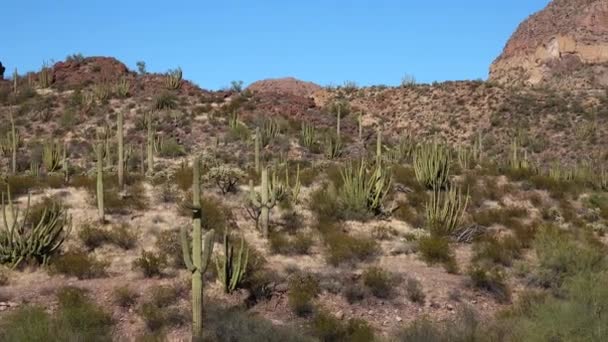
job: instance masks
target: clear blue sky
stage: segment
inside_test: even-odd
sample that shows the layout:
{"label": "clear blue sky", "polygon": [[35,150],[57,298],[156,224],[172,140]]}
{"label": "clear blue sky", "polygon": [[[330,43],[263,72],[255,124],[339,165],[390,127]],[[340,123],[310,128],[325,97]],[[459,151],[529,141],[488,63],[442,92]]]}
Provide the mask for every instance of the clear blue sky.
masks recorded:
{"label": "clear blue sky", "polygon": [[149,71],[160,72],[180,66],[185,76],[205,88],[216,89],[229,84],[231,80],[243,80],[246,84],[264,78],[291,76],[325,85],[338,84],[350,79],[361,85],[380,84],[397,85],[405,73],[414,75],[420,82],[486,78],[489,65],[502,49],[507,39],[523,19],[544,7],[550,0],[425,0],[421,1],[373,0],[332,1],[328,0],[189,1],[125,0],[3,0],[2,5],[0,60],[7,68],[8,76],[15,66],[20,70],[37,70],[44,60],[62,60],[69,54],[79,52],[87,56],[100,55],[116,57],[133,69],[137,60],[145,61]]}

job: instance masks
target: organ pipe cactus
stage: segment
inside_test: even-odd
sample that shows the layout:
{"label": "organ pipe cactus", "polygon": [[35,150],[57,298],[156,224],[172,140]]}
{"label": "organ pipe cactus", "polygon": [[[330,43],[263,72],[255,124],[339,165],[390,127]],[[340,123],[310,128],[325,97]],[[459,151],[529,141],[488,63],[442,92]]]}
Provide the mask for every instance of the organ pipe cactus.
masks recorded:
{"label": "organ pipe cactus", "polygon": [[[13,206],[9,188],[7,191],[7,198],[8,204],[5,204],[5,193],[2,194],[1,208],[3,217],[3,231],[0,235],[0,264],[8,264],[13,268],[18,267],[23,261],[34,260],[44,265],[48,263],[49,259],[54,253],[58,251],[64,241],[71,231],[71,218],[63,207],[55,205],[45,208],[38,222],[34,222],[31,227],[29,222],[30,196],[28,195],[27,205],[23,217],[19,220],[19,210]],[[10,214],[10,221],[7,217],[7,207]]]}
{"label": "organ pipe cactus", "polygon": [[216,257],[215,261],[218,277],[223,285],[225,293],[230,293],[235,290],[244,277],[248,263],[249,251],[245,244],[244,238],[242,236],[238,253],[234,255],[234,247],[230,241],[227,229],[224,233],[224,239],[223,243],[224,251],[224,255]]}
{"label": "organ pipe cactus", "polygon": [[181,68],[178,67],[177,69],[168,71],[166,77],[166,85],[168,89],[172,90],[176,90],[180,88],[181,87],[183,74]]}
{"label": "organ pipe cactus", "polygon": [[261,172],[261,186],[260,193],[255,192],[253,186],[251,186],[250,195],[250,200],[253,206],[257,208],[260,212],[259,221],[262,229],[263,235],[266,239],[268,236],[268,231],[270,210],[276,205],[276,197],[274,192],[269,191],[269,184],[268,169],[264,167]]}
{"label": "organ pipe cactus", "polygon": [[339,195],[345,207],[352,212],[380,214],[382,210],[382,204],[391,188],[391,173],[389,169],[380,164],[376,164],[372,170],[367,169],[365,161],[357,163],[352,163],[344,167],[340,172],[343,182]]}
{"label": "organ pipe cactus", "polygon": [[67,142],[64,146],[63,150],[62,165],[62,169],[64,173],[64,177],[66,184],[69,180],[69,167],[68,150],[68,146]]}
{"label": "organ pipe cactus", "polygon": [[264,147],[268,145],[275,137],[277,137],[280,132],[280,128],[278,123],[274,120],[273,119],[269,119],[264,121],[264,123],[261,130],[261,146]]}
{"label": "organ pipe cactus", "polygon": [[425,143],[418,146],[414,154],[414,169],[417,180],[423,185],[430,189],[439,189],[444,188],[448,185],[449,181],[450,162],[451,156],[449,149],[443,145],[435,141],[431,143]]}
{"label": "organ pipe cactus", "polygon": [[334,159],[340,157],[342,153],[342,144],[341,140],[339,136],[335,136],[331,134],[326,135],[325,144],[325,157],[328,159]]}
{"label": "organ pipe cactus", "polygon": [[377,132],[376,151],[376,163],[379,164],[381,163],[382,157],[382,134],[381,129],[378,125]]}
{"label": "organ pipe cactus", "polygon": [[203,304],[203,275],[207,269],[210,261],[214,245],[214,230],[209,231],[203,235],[202,230],[202,212],[200,200],[200,158],[196,157],[193,163],[193,195],[192,216],[193,220],[192,243],[189,243],[185,225],[181,227],[181,243],[184,262],[187,268],[192,274],[192,315],[193,319],[192,328],[192,339],[197,341],[202,338],[203,326],[202,318]]}
{"label": "organ pipe cactus", "polygon": [[47,172],[53,172],[61,168],[63,155],[64,153],[62,150],[62,145],[53,141],[47,141],[43,147],[42,159],[44,167]]}
{"label": "organ pipe cactus", "polygon": [[103,177],[103,145],[99,142],[95,150],[96,154],[96,190],[98,211],[98,215],[101,222],[105,222],[104,192]]}
{"label": "organ pipe cactus", "polygon": [[341,109],[342,105],[343,104],[339,103],[337,105],[337,117],[336,130],[336,134],[339,138],[341,134]]}
{"label": "organ pipe cactus", "polygon": [[120,187],[121,191],[124,187],[124,145],[124,135],[123,131],[124,121],[124,117],[122,112],[118,112],[117,117],[117,134],[118,156],[118,166],[117,168],[119,189]]}
{"label": "organ pipe cactus", "polygon": [[447,192],[443,193],[437,189],[433,191],[426,205],[426,215],[427,225],[432,235],[437,236],[447,236],[453,233],[459,225],[465,212],[468,202],[468,194],[463,197],[460,190],[455,187],[451,187]]}
{"label": "organ pipe cactus", "polygon": [[314,145],[316,141],[316,134],[314,125],[302,122],[301,133],[301,141],[303,146],[309,149],[311,149]]}
{"label": "organ pipe cactus", "polygon": [[19,77],[17,68],[15,68],[13,74],[13,92],[16,93],[17,93],[18,83],[18,79]]}

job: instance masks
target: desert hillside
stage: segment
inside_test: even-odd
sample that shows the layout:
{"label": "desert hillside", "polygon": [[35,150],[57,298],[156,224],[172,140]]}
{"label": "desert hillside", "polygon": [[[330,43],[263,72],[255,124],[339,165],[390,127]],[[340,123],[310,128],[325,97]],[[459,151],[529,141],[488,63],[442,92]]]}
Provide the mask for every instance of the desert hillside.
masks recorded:
{"label": "desert hillside", "polygon": [[361,87],[352,82],[333,88],[289,77],[256,81],[247,87],[235,80],[229,88],[215,91],[203,89],[178,68],[162,74],[131,70],[114,57],[71,55],[62,62],[0,78],[0,341],[506,341],[602,341],[608,339],[606,318],[608,270],[608,94],[605,81],[606,1],[560,0],[523,22],[491,68],[490,80]]}

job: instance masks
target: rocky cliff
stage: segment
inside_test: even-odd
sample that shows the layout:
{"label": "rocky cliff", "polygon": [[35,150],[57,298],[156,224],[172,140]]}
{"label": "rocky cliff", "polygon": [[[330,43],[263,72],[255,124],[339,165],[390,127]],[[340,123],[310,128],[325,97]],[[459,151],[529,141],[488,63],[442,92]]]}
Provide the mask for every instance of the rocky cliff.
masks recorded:
{"label": "rocky cliff", "polygon": [[553,0],[545,9],[531,16],[519,25],[516,31],[507,43],[501,55],[495,60],[490,69],[490,80],[509,85],[528,85],[547,84],[561,88],[594,89],[608,86],[608,0]]}

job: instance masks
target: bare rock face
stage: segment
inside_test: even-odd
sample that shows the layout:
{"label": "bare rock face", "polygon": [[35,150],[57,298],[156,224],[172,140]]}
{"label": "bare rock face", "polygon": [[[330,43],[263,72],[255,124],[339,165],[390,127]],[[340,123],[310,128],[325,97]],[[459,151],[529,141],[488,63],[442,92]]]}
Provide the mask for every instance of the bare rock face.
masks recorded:
{"label": "bare rock face", "polygon": [[490,69],[490,80],[509,85],[528,85],[547,84],[561,88],[594,89],[608,86],[608,0],[553,0],[545,9],[531,16],[522,23],[507,43],[502,53],[493,63]]}
{"label": "bare rock face", "polygon": [[107,82],[115,82],[122,78],[131,74],[126,66],[122,63],[114,58],[108,57],[88,57],[81,61],[74,60],[56,63],[52,68],[53,74],[54,86],[69,87],[85,86],[89,84],[97,84]]}
{"label": "bare rock face", "polygon": [[286,78],[274,79],[268,79],[255,82],[250,85],[248,89],[254,92],[265,93],[271,93],[286,94],[304,97],[309,97],[318,90],[322,89],[319,85],[309,82],[302,81],[291,77]]}

